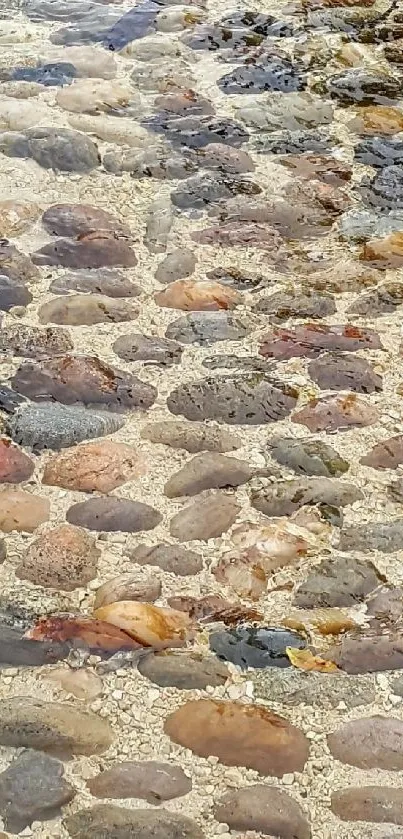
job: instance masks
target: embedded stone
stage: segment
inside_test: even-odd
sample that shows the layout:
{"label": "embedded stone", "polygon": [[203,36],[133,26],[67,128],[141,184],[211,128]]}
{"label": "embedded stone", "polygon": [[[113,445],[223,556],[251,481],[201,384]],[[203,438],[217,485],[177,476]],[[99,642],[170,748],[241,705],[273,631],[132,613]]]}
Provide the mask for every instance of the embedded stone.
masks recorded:
{"label": "embedded stone", "polygon": [[168,141],[176,145],[183,145],[195,150],[217,142],[237,148],[248,140],[249,134],[240,123],[229,118],[221,118],[210,116],[199,116],[173,117],[169,114],[166,116],[158,117],[146,124],[158,133],[163,133]]}
{"label": "embedded stone", "polygon": [[34,470],[34,463],[29,457],[9,440],[5,438],[0,438],[0,483],[9,483],[16,484],[28,480],[31,476]]}
{"label": "embedded stone", "polygon": [[33,296],[23,284],[18,283],[14,280],[6,276],[0,274],[0,311],[8,311],[15,306],[23,306],[23,307],[32,302]]}
{"label": "embedded stone", "polygon": [[130,231],[128,227],[112,214],[106,211],[88,204],[56,204],[51,206],[43,213],[42,223],[49,234],[65,237],[72,237],[81,236],[100,231],[109,231],[118,236],[130,236]]}
{"label": "embedded stone", "polygon": [[106,582],[97,589],[94,604],[94,610],[114,602],[132,600],[144,602],[153,602],[159,598],[161,594],[162,587],[159,581],[154,579],[147,582],[139,582],[137,573],[132,572],[127,572],[111,579]]}
{"label": "embedded stone", "polygon": [[246,461],[228,457],[214,452],[198,454],[168,480],[164,487],[164,494],[171,498],[187,495],[195,495],[207,489],[224,488],[230,486],[238,486],[249,481],[256,470]]}
{"label": "embedded stone", "polygon": [[327,737],[328,746],[333,757],[342,763],[368,770],[375,768],[392,771],[401,771],[403,764],[403,724],[399,719],[388,717],[374,716],[369,718],[359,719],[348,722]]}
{"label": "embedded stone", "polygon": [[360,459],[361,464],[378,469],[396,469],[399,465],[403,463],[403,435],[396,435],[396,436],[388,438],[376,444],[365,456]]}
{"label": "embedded stone", "polygon": [[137,318],[139,311],[137,305],[124,300],[114,299],[98,294],[89,295],[70,295],[53,299],[43,304],[38,311],[38,317],[41,324],[52,323],[74,326],[93,325],[99,323],[117,323],[130,321]]}
{"label": "embedded stone", "polygon": [[340,541],[339,546],[341,550],[356,550],[364,552],[379,551],[383,553],[392,553],[401,549],[401,541],[403,529],[403,518],[396,519],[383,522],[368,522],[363,525],[345,526],[340,533]]}
{"label": "embedded stone", "polygon": [[325,431],[346,430],[351,427],[364,427],[376,423],[379,417],[379,411],[374,405],[359,399],[355,394],[339,395],[310,400],[305,408],[292,415],[292,421],[307,426],[310,431],[314,432]]}
{"label": "embedded stone", "polygon": [[101,437],[115,432],[124,425],[124,418],[116,414],[48,402],[37,406],[28,406],[13,416],[8,423],[8,430],[13,440],[23,446],[30,448],[35,452],[50,449],[58,450],[95,437]]}
{"label": "embedded stone", "polygon": [[97,568],[100,552],[95,543],[95,539],[83,530],[68,524],[61,524],[42,533],[28,548],[16,570],[16,574],[19,579],[29,580],[36,585],[59,590],[72,591],[76,588],[85,586],[97,575]]}
{"label": "embedded stone", "polygon": [[8,157],[31,158],[44,168],[70,172],[87,172],[97,167],[100,162],[99,152],[95,143],[88,137],[78,131],[59,127],[55,128],[38,127],[25,129],[22,133],[11,132],[0,134],[0,151]]}
{"label": "embedded stone", "polygon": [[395,788],[376,785],[376,786],[351,787],[333,792],[331,798],[331,810],[340,820],[352,822],[361,821],[394,825],[403,825],[403,790]]}
{"label": "embedded stone", "polygon": [[328,477],[338,477],[348,471],[349,467],[348,461],[341,457],[335,449],[326,443],[319,440],[287,438],[270,438],[269,443],[270,455],[279,463],[288,467],[298,474]]}
{"label": "embedded stone", "polygon": [[35,264],[67,267],[76,269],[87,268],[96,268],[120,266],[132,268],[138,263],[134,252],[126,240],[116,238],[108,231],[87,234],[77,239],[59,239],[44,246],[33,255],[33,260]]}
{"label": "embedded stone", "polygon": [[324,657],[332,661],[342,670],[349,674],[357,674],[398,670],[403,669],[403,638],[399,633],[379,635],[367,633],[369,634],[356,637],[344,636],[340,643],[335,645],[328,650]]}
{"label": "embedded stone", "polygon": [[154,761],[126,761],[117,763],[89,780],[87,785],[91,794],[97,798],[131,798],[144,799],[150,804],[157,805],[164,801],[184,796],[192,790],[192,783],[181,767],[165,763],[161,763]]}
{"label": "embedded stone", "polygon": [[117,339],[112,346],[113,351],[121,358],[130,362],[140,361],[157,364],[163,366],[170,366],[176,363],[180,363],[183,349],[178,342],[163,338],[138,334],[128,334]]}
{"label": "embedded stone", "polygon": [[219,311],[197,311],[173,321],[167,326],[165,333],[167,338],[177,340],[184,344],[198,344],[202,346],[226,340],[239,340],[249,334],[251,327],[246,317],[239,317],[220,309]]}
{"label": "embedded stone", "polygon": [[25,200],[7,199],[0,202],[0,225],[1,233],[3,238],[14,237],[26,231],[37,219],[42,211],[37,204]]}
{"label": "embedded stone", "polygon": [[7,769],[0,774],[0,811],[4,819],[5,828],[13,833],[19,833],[34,822],[44,822],[55,818],[60,812],[60,808],[74,798],[76,791],[64,778],[64,766],[59,760],[31,749],[27,749],[14,759]]}
{"label": "embedded stone", "polygon": [[205,311],[221,309],[232,309],[241,303],[242,299],[240,293],[226,286],[207,280],[201,281],[186,279],[172,282],[165,290],[157,293],[154,297],[156,303],[161,306],[189,311]]}
{"label": "embedded stone", "polygon": [[162,515],[156,510],[146,504],[112,496],[95,497],[86,501],[77,503],[70,507],[66,515],[66,519],[71,524],[91,530],[105,532],[113,532],[120,531],[133,533],[153,529],[162,521]]}
{"label": "embedded stone", "polygon": [[185,279],[193,274],[196,266],[196,257],[192,250],[184,248],[177,248],[167,255],[158,266],[155,276],[158,282],[169,284],[179,280]]}
{"label": "embedded stone", "polygon": [[305,318],[322,318],[335,313],[336,309],[334,298],[329,294],[319,294],[308,289],[296,290],[288,292],[278,292],[268,297],[260,298],[259,302],[254,306],[253,311],[260,314],[269,315],[274,319],[278,321],[282,321],[295,316]]}
{"label": "embedded stone", "polygon": [[215,820],[229,825],[230,830],[243,831],[255,831],[264,835],[276,836],[280,839],[310,839],[311,831],[306,815],[298,803],[282,789],[256,784],[244,788],[228,792],[219,802],[214,811]]}
{"label": "embedded stone", "polygon": [[128,298],[137,297],[141,292],[139,286],[133,283],[121,272],[108,268],[101,269],[95,270],[80,270],[63,275],[53,280],[49,287],[49,291],[56,294],[63,294],[73,292],[80,292],[103,295],[113,298]]}
{"label": "embedded stone", "polygon": [[190,425],[186,422],[176,421],[164,421],[146,424],[141,431],[141,437],[155,443],[159,443],[177,449],[183,449],[191,453],[195,453],[203,451],[215,451],[219,452],[232,451],[240,447],[240,439],[233,434],[224,430],[220,426],[208,425],[202,422],[195,422]]}
{"label": "embedded stone", "polygon": [[253,668],[278,667],[289,667],[291,663],[286,652],[287,647],[302,649],[306,648],[306,640],[297,633],[283,628],[259,627],[242,624],[232,629],[210,633],[209,644],[211,650],[222,660],[230,662],[238,666],[242,669]]}
{"label": "embedded stone", "polygon": [[73,349],[73,343],[67,330],[50,327],[43,329],[34,326],[22,324],[11,324],[1,329],[0,340],[0,352],[10,352],[15,356],[37,359],[41,358],[45,358],[66,353]]}
{"label": "embedded stone", "polygon": [[354,326],[349,324],[332,326],[309,323],[296,326],[292,328],[276,327],[264,336],[260,351],[263,356],[280,360],[287,360],[293,357],[301,357],[314,358],[325,351],[343,352],[354,351],[361,349],[383,349],[377,333],[370,329]]}
{"label": "embedded stone", "polygon": [[337,508],[349,505],[364,497],[362,491],[353,484],[335,480],[325,477],[301,477],[269,484],[261,489],[253,490],[251,494],[251,502],[254,507],[269,517],[276,516],[290,515],[305,505],[322,504]]}
{"label": "embedded stone", "polygon": [[[389,282],[380,286],[373,291],[360,297],[349,307],[348,312],[354,314],[360,314],[369,317],[392,313],[396,311],[403,303],[403,283],[395,282]],[[403,217],[400,225],[403,227]]]}
{"label": "embedded stone", "polygon": [[267,95],[264,109],[257,105],[240,107],[238,111],[239,116],[246,124],[263,131],[273,131],[277,129],[285,129],[291,131],[298,131],[304,126],[312,129],[319,125],[325,125],[333,122],[333,109],[331,104],[309,92],[289,92],[286,97],[280,92],[272,92]]}
{"label": "embedded stone", "polygon": [[181,653],[180,655],[170,652],[151,654],[141,658],[138,663],[138,671],[145,677],[161,687],[174,687],[180,690],[205,690],[207,686],[223,686],[229,677],[229,673],[225,665],[212,657],[205,657],[195,652]]}
{"label": "embedded stone", "polygon": [[299,586],[294,601],[297,606],[304,608],[353,606],[358,602],[362,601],[379,586],[380,577],[372,564],[363,562],[350,557],[333,557],[329,559],[325,559],[308,577],[306,581]]}
{"label": "embedded stone", "polygon": [[308,672],[296,668],[276,669],[265,668],[248,674],[248,678],[253,680],[255,697],[266,702],[276,702],[292,708],[306,705],[328,710],[337,708],[340,702],[344,702],[348,709],[371,704],[375,701],[376,691],[376,684],[375,677],[371,675],[347,675],[341,671],[333,673],[330,679],[329,674],[312,671]]}
{"label": "embedded stone", "polygon": [[360,163],[378,168],[389,166],[401,163],[403,152],[403,141],[393,138],[371,137],[361,141],[355,146],[354,153],[355,160]]}
{"label": "embedded stone", "polygon": [[197,540],[205,541],[220,536],[228,530],[235,521],[241,508],[239,504],[231,497],[222,492],[216,492],[203,499],[196,501],[179,512],[170,520],[170,535],[182,542]]}
{"label": "embedded stone", "polygon": [[138,565],[149,565],[158,567],[167,572],[175,574],[179,576],[193,576],[203,569],[203,561],[201,556],[195,552],[182,547],[179,545],[173,545],[166,543],[159,543],[151,546],[143,544],[138,545],[135,549],[128,551],[129,558]]}
{"label": "embedded stone", "polygon": [[130,839],[134,835],[140,839],[196,839],[204,839],[204,834],[198,826],[195,821],[186,816],[161,809],[156,810],[148,809],[131,809],[105,804],[99,804],[94,807],[85,809],[68,816],[63,822],[72,839],[86,839],[104,836],[119,836],[119,839]]}
{"label": "embedded stone", "polygon": [[360,256],[361,260],[371,263],[376,267],[381,270],[389,268],[400,268],[403,264],[403,231],[398,231],[388,235],[383,238],[378,238],[372,239],[365,243]]}
{"label": "embedded stone", "polygon": [[286,93],[305,90],[307,84],[306,77],[297,65],[292,63],[289,58],[278,55],[267,55],[263,64],[261,58],[254,64],[237,67],[231,72],[219,78],[217,84],[220,90],[226,94],[257,94],[269,91],[279,91]]}
{"label": "embedded stone", "polygon": [[0,530],[6,533],[14,531],[23,532],[32,532],[41,524],[48,520],[50,512],[50,504],[49,499],[19,490],[13,486],[0,491]]}
{"label": "embedded stone", "polygon": [[331,77],[328,82],[327,88],[331,98],[337,99],[341,106],[356,105],[387,105],[400,96],[400,84],[398,80],[385,74],[379,74],[360,68],[355,68]]}
{"label": "embedded stone", "polygon": [[376,373],[371,365],[363,358],[349,354],[344,355],[333,353],[322,355],[309,363],[308,372],[313,381],[317,383],[320,388],[326,390],[335,390],[352,391],[356,393],[368,393],[381,392],[383,388],[382,377]]}
{"label": "embedded stone", "polygon": [[98,114],[103,113],[132,117],[138,114],[140,106],[140,96],[131,86],[123,81],[111,80],[104,80],[89,78],[76,79],[72,85],[62,87],[56,94],[56,102],[62,109],[74,113]]}
{"label": "embedded stone", "polygon": [[387,136],[396,134],[403,131],[403,113],[399,108],[383,105],[372,105],[374,106],[361,107],[356,117],[349,123],[349,127],[359,134],[370,135],[383,135]]}
{"label": "embedded stone", "polygon": [[133,481],[143,475],[146,469],[144,461],[134,448],[126,444],[104,440],[99,442],[92,442],[72,448],[68,448],[58,455],[54,455],[46,462],[42,480],[43,484],[84,492],[95,492],[108,493],[125,483]]}

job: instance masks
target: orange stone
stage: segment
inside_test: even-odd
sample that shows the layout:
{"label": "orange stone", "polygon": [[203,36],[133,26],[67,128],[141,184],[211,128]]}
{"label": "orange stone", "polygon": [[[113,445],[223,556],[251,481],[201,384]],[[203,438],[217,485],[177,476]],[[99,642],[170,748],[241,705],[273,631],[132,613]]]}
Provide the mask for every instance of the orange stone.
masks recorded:
{"label": "orange stone", "polygon": [[174,281],[165,289],[155,295],[154,299],[157,304],[164,307],[180,309],[186,311],[205,311],[225,309],[233,309],[242,302],[242,294],[220,283],[212,281],[200,281],[189,279]]}
{"label": "orange stone", "polygon": [[383,238],[373,239],[365,243],[360,255],[360,259],[364,261],[376,261],[377,267],[388,268],[399,267],[403,265],[403,230],[394,232]]}
{"label": "orange stone", "polygon": [[13,486],[0,491],[0,530],[7,533],[14,530],[19,531],[33,532],[39,525],[48,520],[50,511],[50,503],[48,499],[16,489]]}
{"label": "orange stone", "polygon": [[358,110],[357,115],[349,124],[349,128],[363,134],[372,135],[393,135],[403,131],[403,111],[397,108],[385,106],[375,106],[362,107]]}
{"label": "orange stone", "polygon": [[103,440],[77,446],[67,449],[52,457],[46,464],[43,479],[44,484],[85,492],[91,492],[95,491],[107,493],[130,480],[138,477],[145,473],[145,463],[132,446],[107,440]]}

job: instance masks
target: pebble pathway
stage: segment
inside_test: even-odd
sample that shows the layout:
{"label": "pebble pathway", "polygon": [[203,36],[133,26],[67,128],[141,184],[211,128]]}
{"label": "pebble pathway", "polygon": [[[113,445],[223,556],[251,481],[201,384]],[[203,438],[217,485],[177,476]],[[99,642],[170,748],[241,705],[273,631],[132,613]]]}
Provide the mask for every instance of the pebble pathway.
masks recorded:
{"label": "pebble pathway", "polygon": [[254,839],[398,839],[403,837],[403,393],[401,315],[403,304],[403,14],[398,2],[383,0],[251,0],[248,6],[228,0],[142,0],[132,7],[127,0],[22,0],[0,6],[0,838],[17,835],[39,839]]}

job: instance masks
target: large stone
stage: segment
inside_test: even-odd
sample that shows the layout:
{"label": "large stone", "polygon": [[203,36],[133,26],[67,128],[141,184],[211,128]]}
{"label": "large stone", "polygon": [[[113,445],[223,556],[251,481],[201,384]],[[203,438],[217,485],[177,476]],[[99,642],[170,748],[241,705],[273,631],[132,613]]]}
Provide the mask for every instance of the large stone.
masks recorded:
{"label": "large stone", "polygon": [[158,365],[167,366],[180,362],[183,350],[180,344],[169,339],[135,333],[129,333],[118,338],[112,346],[113,351],[121,358],[126,361],[133,362],[137,361],[144,362],[151,362]]}
{"label": "large stone", "polygon": [[344,551],[352,550],[356,551],[365,552],[379,551],[383,553],[391,553],[401,550],[402,546],[403,522],[403,518],[396,518],[398,519],[381,522],[371,522],[361,525],[347,526],[341,530],[339,548]]}
{"label": "large stone", "polygon": [[211,700],[195,700],[183,705],[167,717],[164,728],[173,741],[191,750],[202,757],[217,756],[224,765],[252,768],[264,775],[280,777],[287,773],[302,770],[309,755],[309,746],[304,734],[286,720],[263,707]]}
{"label": "large stone", "polygon": [[221,660],[229,662],[243,669],[274,667],[279,668],[292,666],[287,653],[287,648],[302,650],[306,648],[306,640],[299,634],[284,627],[256,626],[245,624],[232,628],[212,632],[209,637],[209,647],[217,656]]}
{"label": "large stone", "polygon": [[135,572],[127,572],[111,579],[106,582],[97,589],[94,604],[94,610],[114,602],[132,600],[144,602],[153,602],[160,597],[162,588],[160,581],[153,579],[144,582],[140,582],[138,576]]}
{"label": "large stone", "polygon": [[87,172],[97,167],[100,162],[100,158],[97,146],[90,138],[78,131],[59,127],[55,128],[39,127],[37,128],[29,128],[21,133],[11,132],[0,134],[0,151],[8,157],[25,158],[31,158],[44,168],[58,171],[75,172]]}
{"label": "large stone", "polygon": [[296,605],[305,608],[345,606],[353,606],[358,602],[362,600],[379,585],[380,579],[374,566],[349,557],[347,558],[341,557],[324,559],[318,567],[310,573],[306,581],[299,586],[295,598]]}
{"label": "large stone", "polygon": [[194,652],[175,654],[169,652],[149,655],[141,658],[138,664],[138,669],[141,674],[160,687],[174,687],[181,690],[205,690],[207,686],[223,686],[229,677],[229,673],[226,666],[212,657],[204,657]]}
{"label": "large stone", "polygon": [[[385,314],[394,313],[403,303],[403,283],[391,281],[383,284],[373,291],[358,298],[349,308],[349,313],[356,314],[360,314],[366,317],[377,317]],[[403,229],[403,216],[400,222],[400,229]]]}
{"label": "large stone", "polygon": [[60,808],[74,798],[76,791],[64,778],[64,767],[60,761],[47,755],[28,749],[20,754],[0,776],[0,812],[4,819],[5,827],[13,833],[19,833],[34,822],[44,822],[59,816]]}
{"label": "large stone", "polygon": [[52,323],[74,326],[91,325],[102,323],[118,323],[134,320],[138,315],[138,307],[133,303],[123,300],[110,298],[99,294],[89,295],[70,295],[52,299],[40,306],[38,313],[39,322],[43,324]]}
{"label": "large stone", "polygon": [[265,357],[273,358],[284,361],[294,357],[314,358],[327,350],[335,352],[345,352],[368,348],[369,349],[381,349],[382,347],[379,337],[373,330],[354,326],[349,324],[345,325],[322,325],[315,323],[308,323],[295,326],[291,328],[277,327],[263,337],[263,343],[260,349],[261,354]]}
{"label": "large stone", "polygon": [[130,228],[111,213],[88,204],[56,204],[51,206],[43,213],[42,224],[50,234],[63,237],[72,237],[81,236],[103,230],[112,232],[117,236],[130,236]]}
{"label": "large stone", "polygon": [[207,489],[216,488],[235,487],[247,482],[252,476],[255,470],[245,461],[212,452],[197,455],[169,479],[165,485],[164,492],[170,498],[187,495],[195,495]]}
{"label": "large stone", "polygon": [[16,570],[16,575],[21,579],[29,580],[36,585],[60,590],[71,591],[79,587],[83,587],[96,576],[100,550],[96,547],[94,538],[83,530],[68,524],[61,524],[50,530],[45,531],[29,546],[20,564]]}
{"label": "large stone", "polygon": [[95,497],[87,501],[75,504],[67,510],[66,518],[69,523],[92,530],[106,532],[114,532],[118,531],[129,532],[136,532],[153,529],[162,521],[162,516],[157,510],[143,503],[110,496]]}
{"label": "large stone", "polygon": [[301,477],[269,484],[261,489],[252,491],[251,498],[252,505],[267,516],[278,516],[289,515],[305,505],[318,504],[323,504],[335,507],[344,507],[364,497],[362,491],[353,484],[322,477],[315,478]]}
{"label": "large stone", "polygon": [[374,371],[373,367],[363,358],[349,354],[345,355],[335,353],[323,355],[311,361],[308,366],[308,371],[310,376],[322,390],[334,390],[351,391],[357,393],[368,393],[381,392],[383,388],[382,377]]}
{"label": "large stone", "polygon": [[41,524],[48,520],[50,512],[50,504],[49,499],[16,489],[14,486],[0,491],[0,530],[7,533],[14,531],[32,532]]}
{"label": "large stone", "polygon": [[217,492],[193,503],[183,509],[172,518],[170,524],[170,534],[181,542],[197,540],[205,541],[220,536],[228,530],[235,521],[241,508],[239,503],[232,497],[222,492]]}
{"label": "large stone", "polygon": [[140,544],[134,549],[128,552],[129,558],[139,565],[149,565],[161,568],[164,571],[175,574],[179,576],[193,576],[203,569],[203,561],[200,555],[179,545],[173,545],[166,543],[159,543],[154,545],[148,546],[144,544]]}
{"label": "large stone", "polygon": [[66,450],[47,461],[42,479],[44,484],[85,492],[95,492],[108,493],[119,486],[140,477],[145,471],[145,464],[134,448],[128,445],[107,440],[89,443]]}
{"label": "large stone", "polygon": [[124,425],[124,418],[116,414],[48,402],[42,405],[34,406],[28,406],[9,419],[8,429],[11,436],[16,442],[37,452],[48,449],[58,450],[91,438],[112,434]]}
{"label": "large stone", "polygon": [[348,722],[327,737],[328,746],[333,757],[345,764],[358,767],[362,769],[379,769],[401,771],[403,767],[403,722],[398,719],[389,717],[374,716]]}
{"label": "large stone", "polygon": [[186,816],[170,812],[163,809],[155,810],[129,809],[106,804],[99,804],[92,808],[88,808],[77,812],[67,817],[64,822],[71,839],[100,839],[104,837],[110,839],[130,839],[134,836],[138,839],[204,839],[204,834],[195,822]]}
{"label": "large stone", "polygon": [[50,285],[49,291],[56,294],[64,294],[72,292],[79,292],[100,294],[113,298],[128,298],[137,297],[140,293],[140,288],[136,285],[123,273],[110,268],[99,268],[101,269],[76,270],[78,271],[68,273],[54,279]]}
{"label": "large stone", "polygon": [[333,792],[331,799],[331,808],[333,813],[344,821],[354,822],[356,821],[380,823],[386,823],[392,825],[403,825],[403,789],[376,785],[378,786],[351,787]]}
{"label": "large stone", "polygon": [[59,660],[67,658],[69,651],[68,645],[55,640],[45,641],[37,641],[28,639],[24,637],[23,629],[7,625],[7,623],[0,623],[0,665],[3,667],[28,667],[43,666],[49,664],[53,664]]}
{"label": "large stone", "polygon": [[371,634],[355,637],[346,636],[337,644],[329,649],[324,656],[335,663],[339,668],[349,674],[358,674],[397,670],[403,670],[403,636],[398,633],[394,635],[390,634],[382,636]]}
{"label": "large stone", "polygon": [[32,302],[33,298],[32,295],[25,286],[5,276],[0,275],[0,311],[8,311],[16,306],[21,306],[23,307]]}
{"label": "large stone", "polygon": [[348,471],[349,463],[339,455],[334,448],[318,439],[271,438],[269,442],[270,455],[279,463],[288,467],[298,474],[328,477],[338,477]]}
{"label": "large stone", "polygon": [[152,804],[157,805],[164,801],[183,796],[190,792],[192,788],[192,783],[181,767],[165,763],[159,763],[155,761],[128,761],[115,764],[87,782],[91,794],[97,798],[132,798],[143,799]]}
{"label": "large stone", "polygon": [[0,702],[0,744],[6,746],[31,748],[59,755],[83,754],[88,755],[102,753],[112,744],[113,734],[109,723],[92,713],[83,711],[71,705],[49,702],[25,696],[17,696]]}
{"label": "large stone", "polygon": [[235,315],[229,312],[221,310],[219,311],[193,312],[177,319],[168,324],[165,334],[167,338],[174,339],[184,344],[197,344],[201,346],[210,345],[220,341],[230,341],[242,339],[251,332],[252,324],[247,317]]}
{"label": "large stone", "polygon": [[33,255],[34,264],[41,265],[61,266],[76,269],[83,269],[87,268],[94,269],[105,267],[123,266],[127,268],[134,267],[137,263],[136,255],[126,240],[115,238],[109,231],[90,233],[78,239],[58,239],[44,246]]}
{"label": "large stone", "polygon": [[34,471],[34,463],[27,455],[5,438],[0,438],[0,483],[9,483],[16,484],[29,479]]}
{"label": "large stone", "polygon": [[177,449],[183,449],[191,453],[195,453],[203,451],[213,451],[221,452],[232,451],[240,447],[241,441],[231,432],[225,430],[217,425],[207,425],[202,422],[190,424],[182,421],[162,421],[147,424],[142,428],[141,433],[142,438]]}
{"label": "large stone", "polygon": [[240,293],[219,283],[207,280],[202,281],[187,279],[183,279],[170,283],[165,290],[157,293],[154,298],[157,305],[187,311],[208,311],[234,308],[243,301]]}
{"label": "large stone", "polygon": [[263,785],[257,784],[238,790],[228,792],[215,808],[214,812],[215,820],[227,824],[231,830],[242,831],[255,831],[264,835],[280,837],[278,839],[310,839],[311,835],[310,827],[305,814],[297,802],[283,790]]}

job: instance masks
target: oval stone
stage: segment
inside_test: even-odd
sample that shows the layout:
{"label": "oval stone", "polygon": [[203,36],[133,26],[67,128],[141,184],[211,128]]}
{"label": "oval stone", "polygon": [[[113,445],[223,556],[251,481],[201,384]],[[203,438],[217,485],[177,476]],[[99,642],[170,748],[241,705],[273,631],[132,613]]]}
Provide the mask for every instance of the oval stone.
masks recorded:
{"label": "oval stone", "polygon": [[348,722],[339,729],[329,735],[327,739],[329,749],[333,757],[345,764],[365,769],[379,769],[399,771],[403,770],[403,722],[397,718],[389,717],[374,716]]}

